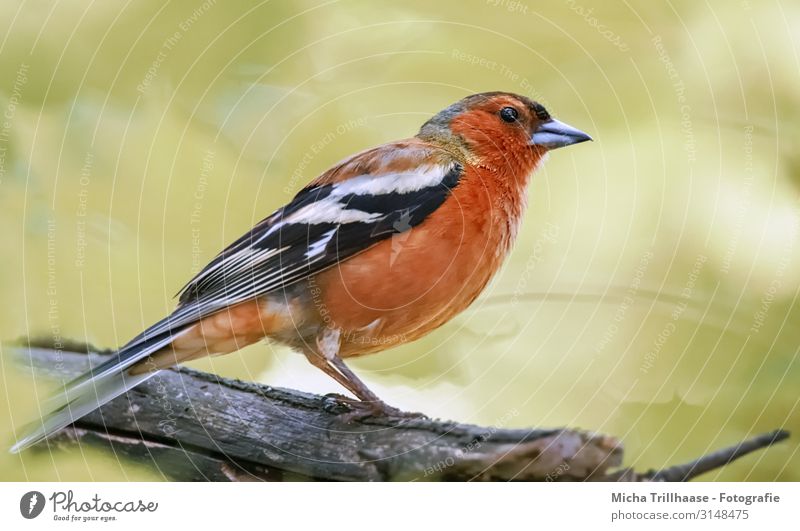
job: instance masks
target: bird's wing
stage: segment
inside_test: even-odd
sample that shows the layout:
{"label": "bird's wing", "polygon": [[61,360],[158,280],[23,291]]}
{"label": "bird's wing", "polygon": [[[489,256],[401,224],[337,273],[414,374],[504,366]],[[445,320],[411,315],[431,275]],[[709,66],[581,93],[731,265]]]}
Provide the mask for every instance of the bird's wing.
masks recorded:
{"label": "bird's wing", "polygon": [[153,325],[99,365],[64,385],[44,406],[50,412],[32,426],[13,448],[15,452],[34,444],[155,374],[151,372],[131,374],[129,368],[170,343],[179,332],[195,322],[229,306],[280,290],[352,256],[391,236],[408,230],[421,223],[444,202],[463,175],[463,165],[446,152],[416,140],[384,146],[357,155],[339,164],[306,187],[285,206],[261,222],[222,252],[182,289],[179,306],[174,313]]}
{"label": "bird's wing", "polygon": [[463,174],[463,165],[448,152],[416,140],[379,147],[356,155],[340,163],[303,189],[286,205],[262,221],[218,255],[180,291],[180,306],[172,315],[149,329],[129,345],[198,320],[232,305],[280,290],[332,266],[395,234],[409,230],[423,221],[444,202]]}

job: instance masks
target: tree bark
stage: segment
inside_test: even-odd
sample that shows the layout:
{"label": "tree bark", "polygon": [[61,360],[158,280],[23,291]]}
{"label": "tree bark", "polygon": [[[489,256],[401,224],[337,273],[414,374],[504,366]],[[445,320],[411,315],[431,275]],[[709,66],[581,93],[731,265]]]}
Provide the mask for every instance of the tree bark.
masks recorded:
{"label": "tree bark", "polygon": [[[263,480],[270,481],[299,480],[390,481],[436,480],[605,481],[685,481],[744,455],[788,437],[788,433],[778,430],[689,463],[660,471],[641,473],[620,467],[623,460],[623,445],[614,437],[576,429],[503,429],[421,418],[370,418],[358,421],[347,421],[348,405],[333,398],[224,378],[182,367],[162,371],[153,378],[83,418],[39,446],[98,445],[141,464],[149,463],[167,479],[221,481]],[[41,345],[9,348],[22,364],[41,374],[65,380],[102,361],[104,356],[79,345],[69,345],[70,352]]]}

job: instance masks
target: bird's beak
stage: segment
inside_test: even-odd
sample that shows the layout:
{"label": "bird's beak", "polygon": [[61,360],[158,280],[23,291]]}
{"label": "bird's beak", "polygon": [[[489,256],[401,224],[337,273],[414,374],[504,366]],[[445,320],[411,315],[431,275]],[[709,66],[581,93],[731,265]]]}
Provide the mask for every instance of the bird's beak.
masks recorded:
{"label": "bird's beak", "polygon": [[554,119],[550,119],[540,125],[531,137],[530,144],[543,147],[550,150],[559,148],[586,141],[593,140],[589,135],[573,127]]}

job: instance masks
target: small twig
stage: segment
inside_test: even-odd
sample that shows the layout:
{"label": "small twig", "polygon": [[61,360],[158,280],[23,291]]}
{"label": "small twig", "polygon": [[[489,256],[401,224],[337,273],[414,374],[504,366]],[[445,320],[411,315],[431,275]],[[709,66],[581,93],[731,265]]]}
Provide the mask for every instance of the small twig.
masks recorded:
{"label": "small twig", "polygon": [[723,467],[737,459],[760,449],[768,447],[789,437],[790,433],[785,430],[774,430],[774,431],[762,434],[741,442],[737,445],[722,449],[687,463],[666,468],[660,471],[652,471],[645,474],[651,481],[678,482],[685,482],[712,470]]}

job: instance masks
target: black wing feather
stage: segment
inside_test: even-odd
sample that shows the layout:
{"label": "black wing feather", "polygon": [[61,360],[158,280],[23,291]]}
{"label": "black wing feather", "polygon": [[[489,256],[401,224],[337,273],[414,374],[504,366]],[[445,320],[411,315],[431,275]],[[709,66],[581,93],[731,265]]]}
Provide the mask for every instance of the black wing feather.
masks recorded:
{"label": "black wing feather", "polygon": [[[371,214],[371,220],[354,222],[287,223],[279,228],[274,228],[300,209],[328,199],[336,184],[327,184],[302,190],[290,203],[260,222],[216,257],[180,291],[180,305],[172,315],[130,342],[137,342],[169,329],[174,329],[207,316],[233,304],[246,301],[267,293],[283,289],[303,279],[327,269],[393,235],[407,231],[420,224],[445,201],[463,174],[463,166],[453,162],[440,184],[405,193],[391,192],[379,194],[340,195],[336,201],[348,210]],[[317,245],[316,253],[308,254]]]}

